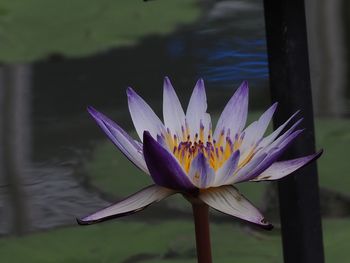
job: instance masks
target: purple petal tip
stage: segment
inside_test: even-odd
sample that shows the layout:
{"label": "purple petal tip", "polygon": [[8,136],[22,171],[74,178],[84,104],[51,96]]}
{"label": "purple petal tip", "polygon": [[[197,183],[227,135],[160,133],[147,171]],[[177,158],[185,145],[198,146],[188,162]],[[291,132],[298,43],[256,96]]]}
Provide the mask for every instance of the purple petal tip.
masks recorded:
{"label": "purple petal tip", "polygon": [[200,89],[204,89],[204,80],[201,78],[200,78],[197,80],[196,87]]}
{"label": "purple petal tip", "polygon": [[134,96],[135,92],[131,87],[128,87],[126,91],[128,98],[130,98]]}
{"label": "purple petal tip", "polygon": [[316,160],[323,154],[324,150],[325,149],[321,149],[316,153],[315,153],[311,160],[310,161],[310,162]]}
{"label": "purple petal tip", "polygon": [[164,88],[168,90],[168,91],[173,89],[172,83],[171,82],[169,78],[170,77],[165,76],[164,81]]}
{"label": "purple petal tip", "polygon": [[88,225],[93,224],[89,221],[85,221],[82,219],[76,218],[77,223],[80,225]]}
{"label": "purple petal tip", "polygon": [[93,113],[97,111],[91,106],[87,106],[87,108],[86,108],[89,113]]}
{"label": "purple petal tip", "polygon": [[272,231],[271,230],[275,227],[273,225],[269,223],[268,225],[264,226],[261,227],[264,228],[266,230]]}
{"label": "purple petal tip", "polygon": [[87,110],[90,115],[95,119],[99,119],[99,117],[100,113],[93,107],[91,106],[87,106]]}
{"label": "purple petal tip", "polygon": [[237,95],[245,97],[248,96],[249,90],[248,81],[245,80],[245,82],[244,80],[236,91]]}
{"label": "purple petal tip", "polygon": [[244,80],[241,85],[242,88],[247,89],[248,89],[248,85],[249,87],[248,82],[247,80]]}
{"label": "purple petal tip", "polygon": [[171,82],[170,83],[170,78],[167,76],[164,77],[164,81],[166,84],[170,84]]}

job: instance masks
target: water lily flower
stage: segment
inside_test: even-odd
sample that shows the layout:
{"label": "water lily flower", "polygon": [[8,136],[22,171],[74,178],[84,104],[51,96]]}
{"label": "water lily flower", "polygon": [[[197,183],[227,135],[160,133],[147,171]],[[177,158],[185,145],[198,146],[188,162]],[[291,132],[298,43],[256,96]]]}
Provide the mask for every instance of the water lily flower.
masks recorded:
{"label": "water lily flower", "polygon": [[282,125],[266,137],[264,135],[277,107],[276,102],[262,114],[260,118],[245,128],[248,110],[248,82],[243,82],[226,105],[217,123],[216,128],[212,129],[211,117],[207,112],[207,100],[203,80],[199,79],[195,86],[186,111],[184,111],[169,79],[166,77],[164,81],[163,100],[163,123],[144,100],[131,88],[127,88],[127,94],[129,110],[140,141],[133,139],[117,124],[103,114],[88,106],[88,111],[108,137],[129,160],[153,179],[154,184],[145,188],[121,201],[106,208],[78,220],[79,224],[90,224],[138,212],[150,205],[176,193],[181,193],[192,202],[201,202],[221,212],[269,229],[273,226],[264,217],[257,208],[240,193],[234,185],[248,181],[253,182],[276,180],[285,177],[319,157],[323,151],[317,153],[291,160],[279,161],[280,156],[284,153],[289,145],[300,135],[303,130],[297,128],[302,119],[295,120],[298,112],[293,115]]}

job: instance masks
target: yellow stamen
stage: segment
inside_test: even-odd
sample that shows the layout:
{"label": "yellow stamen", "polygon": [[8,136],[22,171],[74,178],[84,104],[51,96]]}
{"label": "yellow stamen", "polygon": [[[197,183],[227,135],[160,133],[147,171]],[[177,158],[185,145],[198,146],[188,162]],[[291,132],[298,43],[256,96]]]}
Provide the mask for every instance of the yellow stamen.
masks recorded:
{"label": "yellow stamen", "polygon": [[223,130],[220,134],[219,138],[217,142],[217,147],[220,147],[223,141],[224,137],[224,132]]}
{"label": "yellow stamen", "polygon": [[[242,141],[242,135],[240,138],[237,134],[233,143],[231,140],[229,131],[225,137],[224,129],[221,133],[217,142],[212,139],[212,131],[209,129],[207,140],[204,142],[204,127],[201,122],[199,133],[191,137],[187,123],[186,122],[186,127],[182,129],[182,139],[180,140],[176,135],[172,135],[169,130],[162,135],[166,143],[172,151],[174,155],[179,161],[179,162],[187,174],[190,170],[193,159],[201,152],[207,160],[211,168],[217,170],[229,159],[233,152],[240,148]],[[241,167],[248,163],[254,155],[254,150],[252,150],[244,160],[239,165]]]}

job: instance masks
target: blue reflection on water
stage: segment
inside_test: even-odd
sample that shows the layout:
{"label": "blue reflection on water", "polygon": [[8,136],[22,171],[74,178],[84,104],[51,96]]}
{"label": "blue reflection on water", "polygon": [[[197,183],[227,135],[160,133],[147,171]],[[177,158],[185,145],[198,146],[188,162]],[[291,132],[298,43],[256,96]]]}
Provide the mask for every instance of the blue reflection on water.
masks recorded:
{"label": "blue reflection on water", "polygon": [[257,82],[261,82],[268,79],[268,66],[266,48],[266,43],[264,39],[250,39],[234,38],[228,39],[227,36],[215,40],[204,38],[184,38],[179,36],[171,38],[166,47],[168,55],[174,59],[178,58],[180,59],[186,56],[192,56],[191,63],[193,63],[199,78],[204,76],[207,82],[215,83],[216,86],[228,86],[237,81],[248,80]]}
{"label": "blue reflection on water", "polygon": [[230,41],[222,41],[218,42],[211,47],[205,47],[198,50],[198,56],[202,58],[198,68],[199,74],[205,76],[207,81],[222,84],[235,81],[247,79],[256,81],[268,79],[268,66],[266,50],[266,44],[264,40],[259,39],[251,40],[235,39]]}

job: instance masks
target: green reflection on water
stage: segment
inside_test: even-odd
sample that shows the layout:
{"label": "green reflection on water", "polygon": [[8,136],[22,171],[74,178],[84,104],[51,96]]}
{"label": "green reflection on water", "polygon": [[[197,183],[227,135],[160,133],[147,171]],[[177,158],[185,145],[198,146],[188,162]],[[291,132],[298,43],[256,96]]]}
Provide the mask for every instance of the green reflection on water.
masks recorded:
{"label": "green reflection on water", "polygon": [[194,0],[179,0],[175,1],[167,0],[147,3],[140,1],[80,0],[71,1],[67,0],[58,1],[52,0],[3,0],[0,4],[0,34],[1,38],[0,49],[0,61],[7,62],[29,61],[42,58],[50,54],[60,54],[71,57],[80,57],[110,48],[135,44],[140,38],[150,35],[164,34],[173,31],[177,26],[192,22],[199,16],[199,9]]}

